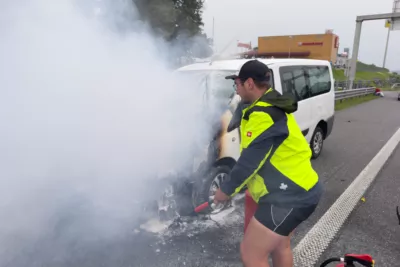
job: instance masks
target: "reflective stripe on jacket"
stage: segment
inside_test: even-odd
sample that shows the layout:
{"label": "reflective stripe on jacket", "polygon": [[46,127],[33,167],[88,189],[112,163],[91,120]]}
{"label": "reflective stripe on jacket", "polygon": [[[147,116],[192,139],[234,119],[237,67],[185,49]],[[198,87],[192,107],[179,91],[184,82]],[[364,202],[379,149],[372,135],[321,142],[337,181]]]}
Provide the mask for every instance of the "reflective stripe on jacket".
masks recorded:
{"label": "reflective stripe on jacket", "polygon": [[281,95],[270,88],[261,98],[243,110],[240,127],[241,137],[241,155],[231,172],[229,181],[222,184],[221,189],[224,193],[232,196],[236,194],[246,185],[253,199],[257,202],[266,202],[284,206],[299,207],[317,204],[322,191],[321,187],[318,182],[318,176],[312,167],[310,159],[312,154],[308,143],[297,123],[292,113],[297,110],[297,102],[289,95]]}

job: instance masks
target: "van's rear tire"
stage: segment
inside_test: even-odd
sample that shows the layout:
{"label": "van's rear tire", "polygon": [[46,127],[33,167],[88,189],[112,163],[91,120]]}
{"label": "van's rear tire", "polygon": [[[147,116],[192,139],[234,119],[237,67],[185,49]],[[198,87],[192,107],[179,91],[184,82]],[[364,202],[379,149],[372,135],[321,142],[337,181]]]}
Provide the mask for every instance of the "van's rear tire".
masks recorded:
{"label": "van's rear tire", "polygon": [[[212,167],[205,175],[202,179],[200,179],[194,184],[192,192],[192,201],[194,208],[210,200],[210,197],[214,195],[211,191],[214,189],[219,189],[218,183],[220,184],[228,179],[231,169],[230,167],[224,165]],[[213,208],[210,207],[201,212],[207,214],[211,213],[215,214],[218,213],[231,204],[229,203],[225,203],[223,204],[219,204],[217,207]]]}
{"label": "van's rear tire", "polygon": [[310,142],[310,146],[312,153],[312,159],[315,159],[319,157],[322,151],[323,147],[324,137],[324,133],[322,129],[318,126],[317,126],[314,132]]}

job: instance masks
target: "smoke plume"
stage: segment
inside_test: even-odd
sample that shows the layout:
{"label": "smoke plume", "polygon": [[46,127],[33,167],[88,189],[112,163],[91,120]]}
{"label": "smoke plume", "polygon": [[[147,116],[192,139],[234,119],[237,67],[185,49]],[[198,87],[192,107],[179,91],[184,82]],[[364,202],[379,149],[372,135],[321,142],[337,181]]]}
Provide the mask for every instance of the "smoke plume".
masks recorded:
{"label": "smoke plume", "polygon": [[[72,250],[101,240],[115,238],[126,233],[138,214],[137,201],[154,198],[158,188],[146,186],[150,179],[188,166],[190,159],[208,139],[210,129],[202,112],[204,91],[192,90],[190,85],[177,79],[163,59],[168,52],[162,40],[149,36],[146,25],[135,19],[135,9],[125,1],[104,1],[40,0],[24,1],[11,0],[0,4],[0,249],[0,266],[31,266],[42,255],[51,256],[54,262],[63,262],[73,255]],[[201,143],[197,148],[193,143]]]}

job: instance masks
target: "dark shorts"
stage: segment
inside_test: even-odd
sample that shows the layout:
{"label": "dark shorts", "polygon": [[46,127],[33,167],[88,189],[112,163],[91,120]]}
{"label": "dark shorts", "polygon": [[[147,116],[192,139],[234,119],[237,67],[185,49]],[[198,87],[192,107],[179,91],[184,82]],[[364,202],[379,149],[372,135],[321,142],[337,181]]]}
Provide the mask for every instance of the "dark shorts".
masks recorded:
{"label": "dark shorts", "polygon": [[313,205],[308,207],[302,208],[288,208],[278,207],[272,204],[264,203],[260,203],[254,216],[258,221],[269,229],[278,234],[283,236],[287,236],[312,214],[316,210],[317,205]]}

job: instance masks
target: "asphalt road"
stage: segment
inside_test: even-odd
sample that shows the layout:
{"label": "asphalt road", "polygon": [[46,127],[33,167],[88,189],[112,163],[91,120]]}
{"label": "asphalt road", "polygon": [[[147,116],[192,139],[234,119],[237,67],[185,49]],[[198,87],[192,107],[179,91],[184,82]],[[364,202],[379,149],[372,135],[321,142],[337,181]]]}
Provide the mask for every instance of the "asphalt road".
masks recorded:
{"label": "asphalt road", "polygon": [[296,244],[317,221],[351,183],[395,132],[400,126],[400,102],[397,101],[397,92],[385,92],[385,97],[374,100],[340,111],[336,113],[335,123],[332,134],[325,142],[323,153],[313,164],[324,184],[325,192],[319,206],[313,216],[300,227],[293,243]]}
{"label": "asphalt road", "polygon": [[339,233],[333,241],[330,246],[321,257],[320,261],[332,257],[344,256],[345,253],[362,254],[369,254],[376,260],[376,266],[389,267],[399,266],[400,258],[400,223],[396,213],[396,206],[400,206],[400,175],[398,162],[400,162],[400,147],[399,146],[369,189],[365,196],[365,202],[361,201]]}
{"label": "asphalt road", "polygon": [[[219,225],[213,221],[205,221],[190,223],[183,229],[168,232],[164,235],[154,234],[138,229],[132,229],[123,235],[97,242],[83,242],[78,238],[66,244],[59,244],[57,240],[52,237],[37,242],[34,247],[28,247],[20,251],[18,255],[8,260],[9,266],[17,267],[21,266],[79,266],[92,267],[111,266],[115,267],[142,266],[151,267],[166,266],[242,266],[239,262],[239,245],[243,230],[243,209],[240,202],[235,210],[221,219],[215,218]],[[387,92],[385,98],[381,98],[336,113],[334,128],[331,136],[326,140],[323,153],[313,164],[320,176],[325,188],[324,196],[318,208],[311,218],[297,229],[292,246],[296,244],[322,215],[375,155],[400,125],[400,104],[396,99],[396,93]],[[64,248],[61,254],[58,248]]]}

